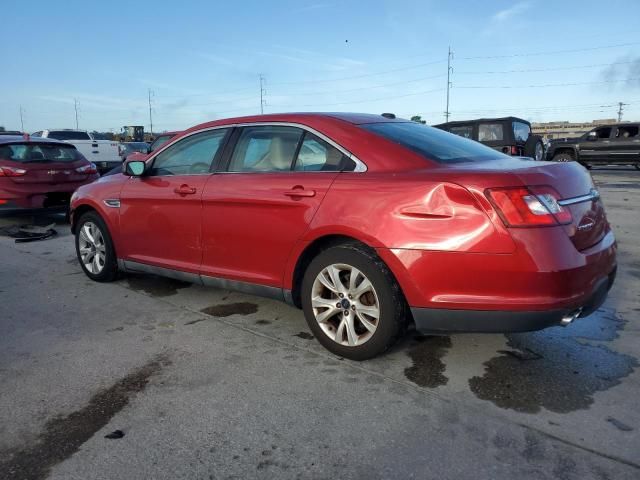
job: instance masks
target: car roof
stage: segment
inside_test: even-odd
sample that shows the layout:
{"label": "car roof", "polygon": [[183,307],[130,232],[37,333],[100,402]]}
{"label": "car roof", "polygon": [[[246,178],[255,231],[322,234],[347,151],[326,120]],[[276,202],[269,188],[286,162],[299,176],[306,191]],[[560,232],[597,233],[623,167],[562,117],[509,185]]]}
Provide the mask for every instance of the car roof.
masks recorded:
{"label": "car roof", "polygon": [[298,123],[310,126],[328,121],[341,121],[356,125],[375,123],[405,123],[411,121],[406,119],[394,119],[375,114],[361,113],[329,112],[295,112],[293,113],[280,113],[238,117],[217,120],[200,124],[185,130],[184,133],[203,129],[211,127],[247,123],[273,122],[294,123]]}
{"label": "car roof", "polygon": [[454,126],[459,125],[463,125],[473,123],[500,122],[505,121],[516,121],[524,123],[530,125],[530,122],[521,118],[512,116],[506,116],[508,117],[485,118],[474,119],[466,120],[452,121],[439,124],[433,125],[435,127]]}
{"label": "car roof", "polygon": [[22,135],[4,135],[0,137],[0,144],[14,144],[18,143],[43,144],[45,143],[50,144],[57,144],[75,148],[72,144],[62,141],[53,139],[38,137],[26,137]]}

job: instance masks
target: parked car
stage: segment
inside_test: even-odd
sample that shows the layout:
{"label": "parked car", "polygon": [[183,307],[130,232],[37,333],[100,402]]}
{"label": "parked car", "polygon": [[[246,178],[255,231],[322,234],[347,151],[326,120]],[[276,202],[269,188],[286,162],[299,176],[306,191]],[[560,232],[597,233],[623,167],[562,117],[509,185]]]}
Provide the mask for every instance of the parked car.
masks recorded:
{"label": "parked car", "polygon": [[23,134],[22,132],[18,131],[14,131],[0,130],[0,136],[22,136]]}
{"label": "parked car", "polygon": [[68,209],[71,196],[75,189],[99,178],[95,165],[88,161],[74,146],[67,143],[49,139],[25,137],[21,136],[0,136],[0,213],[10,213],[40,210],[63,211]]}
{"label": "parked car", "polygon": [[371,114],[312,114],[280,114],[219,120],[188,129],[144,161],[125,161],[125,175],[114,175],[78,189],[72,200],[71,219],[78,260],[87,276],[95,281],[113,281],[118,271],[151,273],[283,300],[303,309],[307,321],[316,338],[334,354],[362,361],[386,350],[413,320],[418,330],[429,332],[502,332],[525,331],[566,324],[597,309],[606,297],[616,273],[616,242],[589,172],[577,164],[521,161],[470,140],[414,122]]}
{"label": "parked car", "polygon": [[633,165],[640,170],[640,123],[622,123],[597,127],[578,138],[555,139],[550,141],[547,153],[547,159],[559,162],[575,161],[588,168],[594,165],[605,165],[609,164],[626,165]]}
{"label": "parked car", "polygon": [[465,138],[473,139],[505,154],[513,156],[528,157],[538,160],[544,160],[544,145],[541,137],[531,133],[531,124],[526,120],[515,117],[506,117],[502,118],[487,118],[465,121],[453,121],[433,126]]}
{"label": "parked car", "polygon": [[156,136],[154,140],[150,144],[147,154],[153,152],[157,150],[178,134],[182,133],[182,131],[172,131],[168,132],[164,132]]}
{"label": "parked car", "polygon": [[148,154],[150,145],[145,142],[125,142],[119,144],[118,147],[120,156],[123,162],[130,154],[137,153]]}
{"label": "parked car", "polygon": [[32,137],[49,138],[64,141],[74,145],[83,156],[92,162],[97,166],[99,173],[107,172],[113,168],[122,164],[122,160],[119,155],[118,148],[118,142],[110,140],[96,140],[90,133],[85,130],[61,129],[55,130],[45,130],[32,133]]}

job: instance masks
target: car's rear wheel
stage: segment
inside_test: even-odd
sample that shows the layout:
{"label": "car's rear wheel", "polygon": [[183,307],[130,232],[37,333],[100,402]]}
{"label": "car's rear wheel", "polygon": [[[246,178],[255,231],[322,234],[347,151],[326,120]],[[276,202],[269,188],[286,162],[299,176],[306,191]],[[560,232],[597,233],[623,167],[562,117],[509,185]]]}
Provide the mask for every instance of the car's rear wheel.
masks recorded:
{"label": "car's rear wheel", "polygon": [[386,265],[372,252],[356,244],[346,244],[330,248],[322,252],[311,262],[304,275],[302,286],[302,305],[308,325],[322,345],[332,352],[340,356],[355,360],[363,360],[376,356],[389,348],[404,330],[406,323],[406,303],[398,285]]}
{"label": "car's rear wheel", "polygon": [[95,212],[87,212],[81,216],[77,223],[76,230],[75,241],[77,257],[83,270],[87,276],[93,280],[101,282],[107,282],[115,280],[118,272],[116,255],[112,240],[107,227],[103,219]]}
{"label": "car's rear wheel", "polygon": [[540,136],[536,135],[530,135],[526,142],[524,146],[524,156],[532,158],[537,161],[543,160],[544,156],[544,145]]}

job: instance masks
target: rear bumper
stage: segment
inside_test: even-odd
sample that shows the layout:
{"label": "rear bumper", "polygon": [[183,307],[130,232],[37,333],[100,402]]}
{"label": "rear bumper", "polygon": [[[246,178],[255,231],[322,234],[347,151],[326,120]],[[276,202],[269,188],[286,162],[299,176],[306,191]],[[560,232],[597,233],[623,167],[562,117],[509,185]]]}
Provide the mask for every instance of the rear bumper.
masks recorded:
{"label": "rear bumper", "polygon": [[588,316],[600,307],[604,302],[615,279],[616,268],[608,276],[600,280],[583,305],[578,307],[538,311],[454,310],[450,309],[410,308],[417,330],[424,333],[494,333],[523,332],[540,330],[548,327],[562,325],[566,326],[576,318]]}

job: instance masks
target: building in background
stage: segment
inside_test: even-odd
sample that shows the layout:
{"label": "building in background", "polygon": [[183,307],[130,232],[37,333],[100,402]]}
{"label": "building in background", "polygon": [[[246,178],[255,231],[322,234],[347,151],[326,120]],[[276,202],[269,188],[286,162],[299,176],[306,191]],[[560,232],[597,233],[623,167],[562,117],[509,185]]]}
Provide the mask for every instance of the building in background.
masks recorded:
{"label": "building in background", "polygon": [[532,132],[546,139],[567,138],[571,138],[578,137],[594,128],[599,126],[617,123],[617,121],[614,117],[613,119],[602,119],[594,120],[591,122],[575,122],[562,121],[538,123],[532,123]]}

